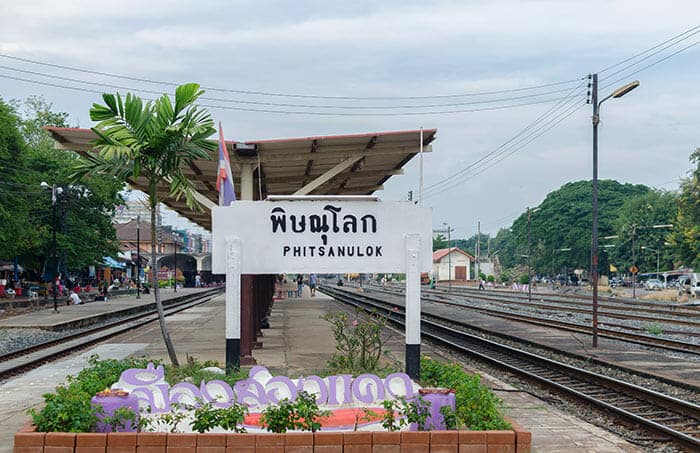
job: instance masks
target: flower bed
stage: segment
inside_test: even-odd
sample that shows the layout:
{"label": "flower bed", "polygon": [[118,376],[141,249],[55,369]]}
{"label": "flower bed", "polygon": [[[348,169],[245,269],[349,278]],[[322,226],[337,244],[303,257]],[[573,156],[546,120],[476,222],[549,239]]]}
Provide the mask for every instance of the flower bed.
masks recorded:
{"label": "flower bed", "polygon": [[337,319],[334,325],[339,354],[329,362],[330,371],[340,374],[292,379],[284,376],[273,376],[262,366],[234,375],[224,375],[222,370],[209,368],[193,359],[181,368],[164,368],[141,359],[119,361],[90,359],[90,366],[51,393],[44,395],[46,405],[40,412],[30,411],[36,425],[15,434],[15,453],[83,452],[174,452],[353,452],[510,452],[529,451],[531,434],[503,417],[501,402],[480,380],[479,376],[466,373],[457,363],[449,364],[426,357],[421,360],[421,387],[408,376],[380,364],[382,319],[371,316],[365,321]]}

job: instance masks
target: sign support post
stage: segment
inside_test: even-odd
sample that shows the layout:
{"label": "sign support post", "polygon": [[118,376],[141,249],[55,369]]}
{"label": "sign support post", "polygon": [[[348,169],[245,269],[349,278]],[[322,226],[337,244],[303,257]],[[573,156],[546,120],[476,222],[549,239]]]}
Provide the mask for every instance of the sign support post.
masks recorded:
{"label": "sign support post", "polygon": [[225,297],[226,309],[226,320],[225,324],[226,344],[226,372],[230,373],[240,369],[240,349],[241,327],[241,239],[235,236],[227,236],[225,241],[226,245],[226,293]]}
{"label": "sign support post", "polygon": [[420,264],[421,234],[405,234],[406,250],[406,262],[405,315],[406,319],[405,330],[405,361],[406,373],[413,379],[417,381],[420,377],[421,307],[420,292],[421,294],[420,281]]}

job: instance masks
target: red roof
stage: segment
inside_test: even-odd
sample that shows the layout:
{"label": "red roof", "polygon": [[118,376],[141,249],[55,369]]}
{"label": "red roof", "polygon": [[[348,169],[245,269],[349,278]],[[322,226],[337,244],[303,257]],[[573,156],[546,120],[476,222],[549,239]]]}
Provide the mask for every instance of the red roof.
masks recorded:
{"label": "red roof", "polygon": [[476,259],[472,255],[456,247],[440,249],[433,252],[433,263],[437,263],[443,258],[452,252],[457,252],[462,254],[468,257],[470,261],[474,261]]}

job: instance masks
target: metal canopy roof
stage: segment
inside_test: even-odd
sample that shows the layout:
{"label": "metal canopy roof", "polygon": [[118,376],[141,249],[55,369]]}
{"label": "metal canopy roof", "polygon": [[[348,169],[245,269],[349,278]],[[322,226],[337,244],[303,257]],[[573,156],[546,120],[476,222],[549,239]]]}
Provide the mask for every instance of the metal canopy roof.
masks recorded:
{"label": "metal canopy roof", "polygon": [[[241,165],[249,164],[254,166],[254,199],[264,199],[268,195],[312,194],[321,195],[368,195],[383,188],[382,184],[391,176],[403,174],[402,167],[420,151],[420,130],[368,133],[361,134],[265,140],[256,140],[245,142],[225,141],[230,155],[236,193],[240,199]],[[197,160],[182,170],[193,182],[205,205],[214,205],[218,203],[218,193],[215,186],[218,167],[218,152],[213,152],[210,160]],[[84,154],[94,151],[91,142],[97,138],[91,129],[47,127],[48,131],[56,141],[58,148],[71,150]],[[209,230],[212,228],[209,207],[197,213],[189,209],[183,198],[179,201],[165,196],[162,201],[169,207],[190,220]],[[424,152],[431,152],[430,143],[435,139],[436,129],[423,130]],[[135,188],[147,192],[146,178],[141,177],[127,181]]]}

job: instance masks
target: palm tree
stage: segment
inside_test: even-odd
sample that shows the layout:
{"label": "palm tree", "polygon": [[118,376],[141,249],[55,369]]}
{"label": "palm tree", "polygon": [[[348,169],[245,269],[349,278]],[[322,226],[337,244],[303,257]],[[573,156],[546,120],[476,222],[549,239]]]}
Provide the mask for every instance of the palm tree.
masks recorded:
{"label": "palm tree", "polygon": [[[194,103],[203,92],[198,84],[190,83],[176,87],[174,107],[169,96],[164,95],[152,102],[145,103],[138,97],[128,92],[124,100],[119,94],[102,94],[106,105],[94,104],[90,111],[91,120],[99,122],[92,129],[99,138],[93,143],[98,153],[89,155],[76,169],[72,177],[78,179],[94,172],[113,175],[122,179],[144,177],[148,180],[148,191],[151,216],[151,264],[156,265],[156,208],[160,200],[159,195],[165,185],[170,196],[179,199],[184,196],[190,209],[201,209],[194,197],[194,187],[181,169],[196,159],[208,159],[217,146],[215,142],[206,139],[215,133],[213,120],[205,109],[198,108]],[[155,267],[152,276],[152,284],[160,322],[161,332],[172,364],[177,367],[179,363],[167,328],[157,280],[157,273]]]}

